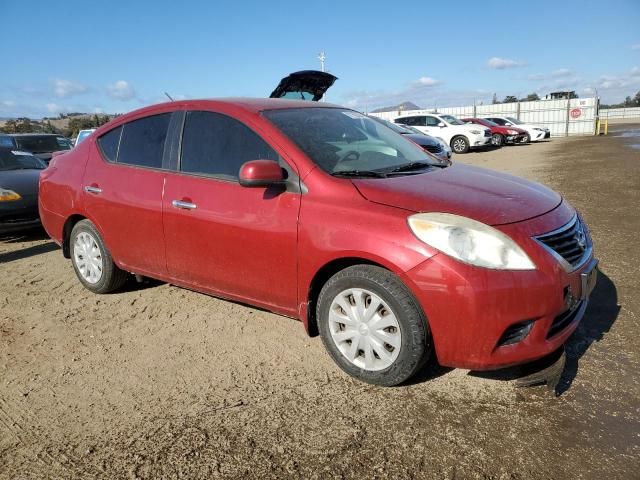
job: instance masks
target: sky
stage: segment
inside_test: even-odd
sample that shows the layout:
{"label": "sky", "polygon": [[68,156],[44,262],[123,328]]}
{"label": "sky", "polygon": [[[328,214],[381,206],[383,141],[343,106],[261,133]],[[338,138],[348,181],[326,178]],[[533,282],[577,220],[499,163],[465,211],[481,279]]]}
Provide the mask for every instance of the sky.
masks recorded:
{"label": "sky", "polygon": [[339,78],[327,95],[328,101],[367,111],[409,100],[424,108],[489,103],[494,93],[501,99],[508,95],[523,97],[536,91],[541,97],[554,90],[574,90],[582,97],[598,94],[604,103],[617,103],[640,90],[640,0],[496,2],[449,0],[413,2],[325,0],[321,2],[156,0],[100,1],[0,0],[1,30],[0,117],[27,116],[37,118],[71,112],[122,113],[165,100],[164,91],[176,99],[239,96],[267,97],[282,77],[296,70],[321,68],[317,53],[325,51],[327,70]]}

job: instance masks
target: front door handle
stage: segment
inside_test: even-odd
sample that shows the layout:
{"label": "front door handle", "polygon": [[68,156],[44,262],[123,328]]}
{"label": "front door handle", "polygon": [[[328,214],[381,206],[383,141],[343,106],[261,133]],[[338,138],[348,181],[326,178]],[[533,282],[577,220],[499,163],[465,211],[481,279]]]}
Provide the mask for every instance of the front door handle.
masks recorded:
{"label": "front door handle", "polygon": [[177,208],[182,209],[192,210],[197,208],[196,204],[181,200],[173,200],[172,203],[173,207]]}
{"label": "front door handle", "polygon": [[94,186],[85,186],[84,188],[85,192],[89,193],[98,194],[102,193],[102,189],[98,187]]}

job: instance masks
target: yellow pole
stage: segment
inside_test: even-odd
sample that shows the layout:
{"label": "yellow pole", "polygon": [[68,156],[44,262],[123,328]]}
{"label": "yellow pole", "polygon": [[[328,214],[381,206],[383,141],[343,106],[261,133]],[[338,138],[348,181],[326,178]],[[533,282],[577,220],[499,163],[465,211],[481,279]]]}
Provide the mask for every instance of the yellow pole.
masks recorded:
{"label": "yellow pole", "polygon": [[608,135],[608,119],[605,119],[604,134],[604,135]]}
{"label": "yellow pole", "polygon": [[596,122],[596,135],[600,135],[601,128],[601,123],[599,117]]}

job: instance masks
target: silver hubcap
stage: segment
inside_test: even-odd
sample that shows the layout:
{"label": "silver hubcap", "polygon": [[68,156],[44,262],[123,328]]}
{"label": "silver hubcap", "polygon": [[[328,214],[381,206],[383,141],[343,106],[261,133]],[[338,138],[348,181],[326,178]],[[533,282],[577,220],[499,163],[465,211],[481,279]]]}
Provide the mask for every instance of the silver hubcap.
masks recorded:
{"label": "silver hubcap", "polygon": [[374,293],[365,289],[352,288],[342,292],[335,297],[331,305],[329,315],[329,327],[332,338],[336,346],[344,356],[354,365],[365,370],[376,371],[385,369],[392,365],[397,358],[401,347],[401,334],[398,321],[395,315],[386,303]]}
{"label": "silver hubcap", "polygon": [[463,140],[459,139],[458,138],[455,142],[454,140],[454,149],[456,152],[463,151],[465,147],[465,143]]}
{"label": "silver hubcap", "polygon": [[81,232],[76,238],[74,244],[74,262],[80,274],[88,283],[95,284],[101,279],[103,268],[102,254],[98,245],[94,237],[90,234],[86,232]]}

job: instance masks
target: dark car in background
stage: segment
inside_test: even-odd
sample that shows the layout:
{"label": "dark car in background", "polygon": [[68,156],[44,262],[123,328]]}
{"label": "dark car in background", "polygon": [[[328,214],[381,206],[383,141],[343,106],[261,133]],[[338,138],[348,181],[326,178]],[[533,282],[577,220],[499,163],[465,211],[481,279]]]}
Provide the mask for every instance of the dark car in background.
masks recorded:
{"label": "dark car in background", "polygon": [[40,222],[38,208],[38,185],[40,172],[46,168],[46,164],[41,160],[28,152],[24,152],[7,147],[0,147],[0,234],[8,233],[14,231],[39,226]]}
{"label": "dark car in background", "polygon": [[58,134],[32,133],[20,133],[18,134],[0,134],[0,147],[7,147],[24,152],[29,152],[47,163],[49,162],[54,152],[70,150],[72,147],[70,140],[63,136]]}
{"label": "dark car in background", "polygon": [[484,118],[464,118],[463,121],[472,124],[481,125],[490,129],[492,136],[491,141],[492,145],[499,147],[506,144],[527,143],[529,142],[529,136],[525,130],[512,126],[503,126]]}
{"label": "dark car in background", "polygon": [[368,117],[384,125],[411,140],[440,161],[447,164],[451,163],[451,157],[452,153],[451,149],[447,148],[446,144],[433,137],[419,132],[403,125],[393,123],[377,117],[371,116]]}

